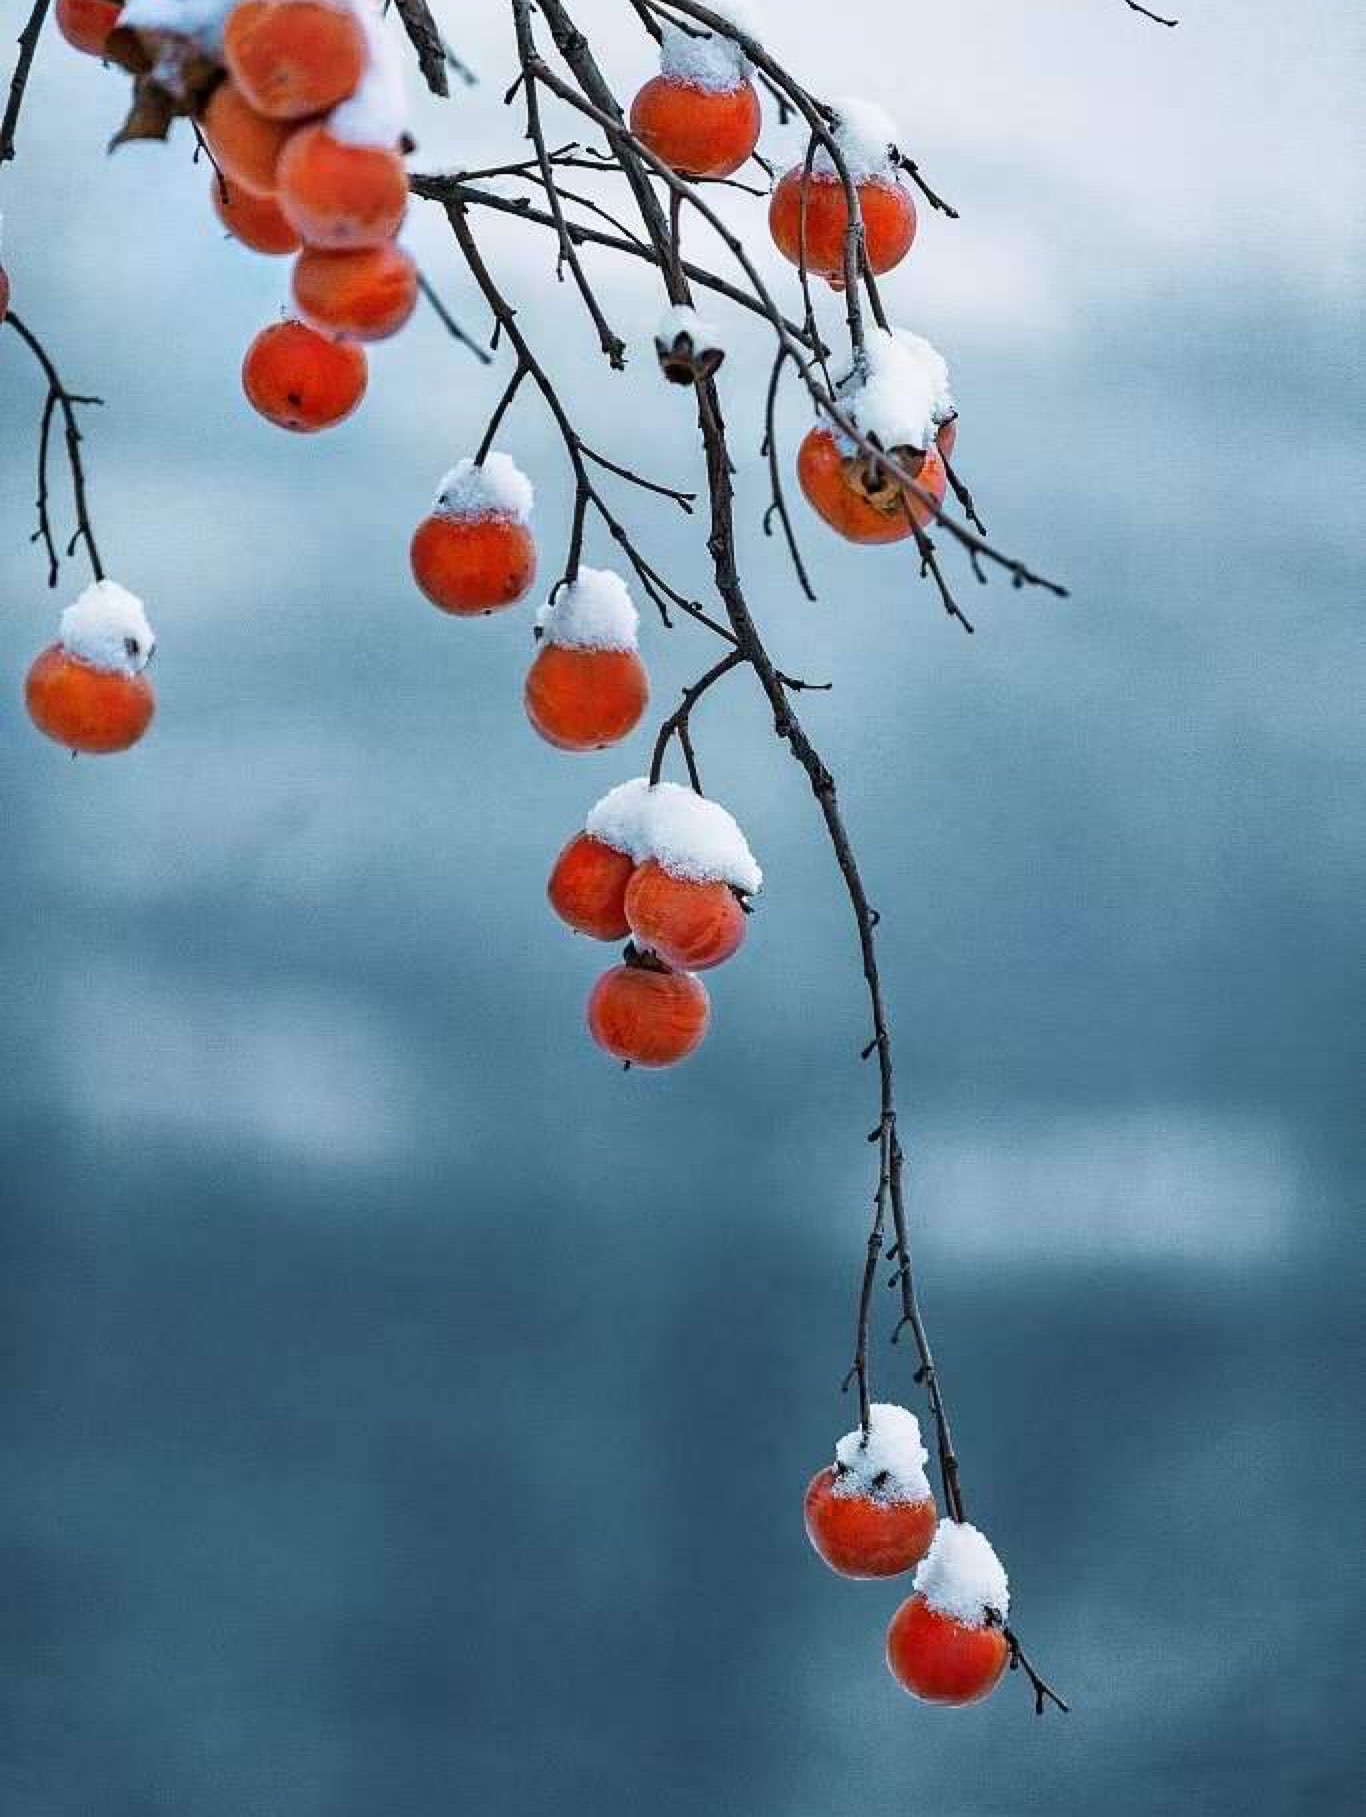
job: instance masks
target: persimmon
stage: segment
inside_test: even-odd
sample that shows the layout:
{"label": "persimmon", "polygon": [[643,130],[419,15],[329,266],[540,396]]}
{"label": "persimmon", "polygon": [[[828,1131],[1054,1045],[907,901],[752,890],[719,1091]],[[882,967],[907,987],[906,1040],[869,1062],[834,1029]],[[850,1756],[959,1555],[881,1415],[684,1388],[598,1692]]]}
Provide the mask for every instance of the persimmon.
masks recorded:
{"label": "persimmon", "polygon": [[211,200],[218,218],[226,230],[244,246],[264,255],[277,256],[295,252],[300,246],[299,237],[271,196],[258,194],[246,187],[216,175],[211,179]]}
{"label": "persimmon", "polygon": [[400,155],[388,147],[356,143],[337,138],[322,125],[312,125],[295,132],[282,152],[277,168],[278,193],[282,209],[309,247],[340,251],[379,246],[394,237],[402,223],[407,205],[407,175]]}
{"label": "persimmon", "polygon": [[106,755],[127,749],[143,736],[155,712],[155,694],[144,672],[156,643],[140,601],[116,583],[102,579],[92,584],[61,615],[59,640],[40,653],[28,672],[25,688],[26,705],[33,723],[48,737],[75,752]]}
{"label": "persimmon", "polygon": [[[798,167],[788,172],[774,189],[769,208],[770,231],[779,249],[794,265],[802,262],[803,200],[805,196],[805,263],[808,271],[823,277],[837,290],[845,285],[845,247],[850,215],[843,185],[834,175]],[[865,255],[873,273],[882,274],[899,264],[912,247],[917,227],[916,209],[910,194],[899,182],[879,177],[858,182],[856,188],[864,227]]]}
{"label": "persimmon", "polygon": [[59,31],[69,44],[87,55],[103,57],[108,37],[117,24],[124,0],[56,0],[55,17]]}
{"label": "persimmon", "polygon": [[327,111],[354,93],[367,65],[367,47],[363,25],[349,6],[336,4],[334,0],[242,0],[229,15],[223,32],[223,54],[228,68],[244,97],[257,112],[276,119],[298,120]]}
{"label": "persimmon", "polygon": [[202,114],[201,126],[207,145],[220,172],[232,182],[259,195],[275,195],[277,166],[282,149],[296,128],[291,123],[268,118],[254,110],[232,79],[225,79],[215,88]]}
{"label": "persimmon", "polygon": [[296,262],[293,273],[293,297],[303,317],[324,332],[368,342],[384,339],[399,331],[411,317],[418,299],[417,267],[408,253],[391,241],[377,247],[335,252],[309,247]]}
{"label": "persimmon", "polygon": [[936,1508],[924,1468],[927,1456],[916,1416],[903,1407],[875,1402],[869,1407],[867,1428],[859,1427],[838,1440],[834,1462],[813,1476],[804,1498],[805,1526],[814,1549],[833,1570],[850,1578],[869,1579],[895,1575],[920,1563],[936,1535]]}
{"label": "persimmon", "polygon": [[718,966],[737,951],[745,938],[746,916],[735,891],[728,883],[718,880],[696,880],[674,874],[654,859],[636,868],[625,897],[626,916],[636,943],[658,955],[664,962],[680,970],[698,971]]}
{"label": "persimmon", "polygon": [[586,1010],[589,1030],[597,1044],[619,1060],[647,1068],[661,1068],[676,1064],[694,1052],[704,1038],[710,1018],[709,998],[701,980],[686,972],[666,970],[636,959],[613,968],[596,981]]}
{"label": "persimmon", "polygon": [[574,836],[559,854],[547,884],[548,900],[558,917],[576,931],[601,940],[619,940],[629,932],[625,901],[636,863],[630,855],[585,832]]}
{"label": "persimmon", "polygon": [[[801,491],[823,520],[849,540],[867,545],[901,541],[913,533],[913,523],[923,528],[936,516],[932,506],[900,485],[881,465],[856,449],[845,455],[832,431],[817,427],[808,432],[799,449],[797,467]],[[942,503],[948,478],[936,450],[928,452],[914,476],[916,486]]]}
{"label": "persimmon", "polygon": [[886,1640],[888,1667],[903,1688],[924,1701],[948,1705],[967,1705],[983,1699],[994,1689],[1009,1661],[1009,1646],[1001,1627],[970,1625],[932,1609],[923,1596],[916,1594],[903,1603],[893,1617]]}
{"label": "persimmon", "polygon": [[718,178],[733,175],[747,162],[757,146],[762,124],[761,106],[752,84],[744,78],[734,87],[718,91],[662,74],[648,81],[635,97],[630,112],[630,128],[649,150],[681,176]]}
{"label": "persimmon", "polygon": [[444,476],[431,512],[418,526],[410,545],[412,575],[427,598],[441,610],[458,617],[482,615],[506,608],[524,596],[534,580],[537,563],[535,543],[527,524],[535,498],[531,483],[507,455],[493,450],[481,460],[466,456]]}
{"label": "persimmon", "polygon": [[1008,1664],[1010,1648],[1005,1629],[1010,1606],[1007,1575],[987,1539],[969,1523],[947,1519],[940,1522],[928,1551],[917,1568],[911,1597],[895,1612],[886,1638],[889,1669],[906,1690],[929,1702],[959,1705],[975,1702],[989,1694]]}
{"label": "persimmon", "polygon": [[367,390],[368,366],[364,349],[354,343],[333,341],[300,322],[289,320],[268,326],[253,341],[243,362],[242,379],[247,399],[259,413],[278,426],[300,433],[311,433],[339,424],[354,411]]}
{"label": "persimmon", "polygon": [[615,572],[582,566],[574,580],[564,586],[537,614],[537,632],[543,642],[527,676],[524,692],[526,711],[537,733],[560,749],[589,752],[615,743],[628,734],[639,721],[649,701],[648,675],[636,649],[638,614],[623,580]]}

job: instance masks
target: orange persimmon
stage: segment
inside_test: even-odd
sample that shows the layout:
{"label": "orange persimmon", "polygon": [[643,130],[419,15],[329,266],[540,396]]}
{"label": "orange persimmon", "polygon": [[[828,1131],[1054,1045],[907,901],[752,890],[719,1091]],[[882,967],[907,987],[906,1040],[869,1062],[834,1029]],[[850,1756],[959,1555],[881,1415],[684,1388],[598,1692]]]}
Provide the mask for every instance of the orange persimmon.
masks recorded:
{"label": "orange persimmon", "polygon": [[748,79],[725,91],[706,88],[662,74],[646,83],[633,100],[630,115],[630,128],[649,150],[680,175],[693,178],[730,176],[740,169],[755,151],[763,121],[758,97]]}
{"label": "orange persimmon", "polygon": [[628,1064],[651,1068],[671,1066],[689,1056],[701,1043],[709,1024],[710,1008],[707,992],[701,981],[687,972],[669,971],[635,961],[617,966],[598,979],[589,999],[586,1019],[594,1040],[609,1053]]}
{"label": "orange persimmon", "polygon": [[[803,198],[805,194],[805,260],[807,271],[824,277],[837,290],[845,285],[845,247],[850,215],[843,185],[835,176],[815,171],[808,176],[801,166],[788,172],[777,185],[770,200],[770,229],[776,245],[794,265],[802,262]],[[895,268],[909,252],[918,226],[915,206],[909,192],[899,183],[871,178],[856,185],[865,234],[865,254],[872,270],[879,274]]]}
{"label": "orange persimmon", "polygon": [[394,149],[337,139],[322,125],[312,125],[295,132],[282,152],[277,168],[278,193],[282,209],[308,246],[337,252],[379,246],[394,237],[402,223],[407,205],[407,178],[402,159]]}
{"label": "orange persimmon", "polygon": [[745,937],[747,918],[734,889],[722,880],[699,881],[677,876],[653,859],[639,866],[630,880],[625,899],[626,917],[636,941],[676,969],[694,971],[709,969],[725,961],[737,951]]}
{"label": "orange persimmon", "polygon": [[536,547],[528,526],[509,516],[460,517],[444,515],[438,511],[425,518],[417,527],[410,546],[411,567],[416,582],[427,598],[441,610],[455,616],[484,615],[510,606],[526,594],[536,574]]}
{"label": "orange persimmon", "polygon": [[[799,448],[797,468],[802,494],[822,518],[848,540],[865,544],[895,543],[911,535],[913,523],[923,528],[936,516],[933,507],[857,451],[845,456],[831,431],[818,427],[809,431]],[[916,486],[942,503],[948,479],[936,449],[924,456],[914,477]],[[914,458],[905,456],[909,468]]]}
{"label": "orange persimmon", "polygon": [[108,37],[118,22],[123,0],[56,0],[55,17],[59,31],[69,44],[83,53],[103,58]]}
{"label": "orange persimmon", "polygon": [[381,340],[399,331],[411,317],[418,299],[417,268],[408,253],[391,241],[380,246],[349,251],[328,251],[310,247],[301,254],[294,267],[292,288],[295,302],[304,318],[322,331],[367,342]]}
{"label": "orange persimmon", "polygon": [[299,237],[271,196],[256,193],[244,186],[215,175],[211,180],[211,199],[217,217],[225,229],[244,246],[263,255],[278,256],[296,251],[300,245]]}
{"label": "orange persimmon", "polygon": [[556,914],[572,929],[598,939],[618,940],[630,931],[624,902],[635,866],[633,858],[585,832],[571,839],[558,856],[547,884],[547,896]]}
{"label": "orange persimmon", "polygon": [[99,667],[73,655],[58,641],[40,653],[30,669],[25,684],[26,705],[33,723],[47,736],[70,750],[91,754],[108,754],[125,750],[141,739],[155,712],[155,694],[146,676],[141,672],[130,674]]}
{"label": "orange persimmon", "polygon": [[227,179],[259,195],[275,195],[276,171],[281,152],[296,128],[291,123],[265,117],[250,105],[230,78],[217,85],[204,109],[200,125],[214,162]]}
{"label": "orange persimmon", "polygon": [[243,362],[242,379],[247,399],[259,413],[278,426],[300,433],[312,433],[342,422],[357,407],[365,392],[369,369],[364,350],[355,343],[332,341],[301,322],[290,320],[267,326],[252,343]]}
{"label": "orange persimmon", "polygon": [[367,65],[368,53],[363,26],[351,8],[324,0],[242,0],[229,15],[223,33],[223,59],[245,98],[257,112],[276,119],[295,120],[328,111],[353,93]]}
{"label": "orange persimmon", "polygon": [[932,1608],[923,1595],[914,1594],[897,1609],[888,1630],[886,1646],[888,1668],[904,1689],[927,1702],[958,1706],[970,1704],[988,1696],[1002,1675],[1009,1661],[1009,1645],[1001,1625],[968,1624]]}
{"label": "orange persimmon", "polygon": [[874,1579],[898,1574],[914,1567],[927,1552],[936,1529],[936,1506],[931,1496],[909,1501],[884,1499],[865,1491],[843,1493],[838,1466],[830,1465],[813,1476],[804,1497],[804,1517],[807,1534],[816,1552],[837,1574],[856,1579]]}
{"label": "orange persimmon", "polygon": [[524,701],[531,723],[542,738],[561,749],[578,752],[600,749],[618,742],[637,725],[649,701],[648,673],[635,650],[580,648],[544,641],[525,680]]}

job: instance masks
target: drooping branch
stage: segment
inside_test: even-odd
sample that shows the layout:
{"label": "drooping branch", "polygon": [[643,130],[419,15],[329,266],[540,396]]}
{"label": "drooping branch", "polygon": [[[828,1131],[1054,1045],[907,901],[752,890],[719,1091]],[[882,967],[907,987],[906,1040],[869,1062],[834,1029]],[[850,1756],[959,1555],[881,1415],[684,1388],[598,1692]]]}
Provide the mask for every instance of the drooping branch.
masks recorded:
{"label": "drooping branch", "polygon": [[83,542],[96,580],[105,578],[89,510],[86,476],[81,452],[82,436],[78,418],[79,407],[101,405],[101,398],[74,393],[67,388],[55,364],[38,337],[12,309],[2,323],[13,330],[30,350],[46,381],[47,393],[41,418],[38,445],[38,490],[36,502],[39,523],[32,540],[42,542],[48,557],[48,586],[56,587],[60,569],[59,540],[52,520],[49,466],[52,424],[59,413],[62,419],[76,527],[64,550],[69,558]]}
{"label": "drooping branch", "polygon": [[449,59],[447,49],[426,0],[392,0],[414,50],[419,67],[430,91],[441,98],[448,98],[450,93],[447,71]]}

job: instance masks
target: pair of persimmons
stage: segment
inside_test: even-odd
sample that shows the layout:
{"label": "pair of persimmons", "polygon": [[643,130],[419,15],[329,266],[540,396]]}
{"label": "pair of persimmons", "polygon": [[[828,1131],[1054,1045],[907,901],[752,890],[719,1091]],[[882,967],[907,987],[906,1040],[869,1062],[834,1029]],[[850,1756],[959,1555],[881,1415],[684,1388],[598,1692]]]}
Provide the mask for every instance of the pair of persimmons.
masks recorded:
{"label": "pair of persimmons", "polygon": [[842,1577],[875,1581],[915,1570],[912,1595],[895,1611],[886,1636],[887,1665],[903,1688],[925,1701],[947,1705],[971,1705],[990,1694],[1010,1662],[1010,1643],[1004,1626],[1009,1607],[1007,1577],[986,1538],[964,1521],[940,1520],[924,1469],[926,1457],[916,1416],[897,1405],[874,1403],[866,1424],[838,1441],[834,1462],[814,1475],[803,1499],[807,1535],[820,1557]]}

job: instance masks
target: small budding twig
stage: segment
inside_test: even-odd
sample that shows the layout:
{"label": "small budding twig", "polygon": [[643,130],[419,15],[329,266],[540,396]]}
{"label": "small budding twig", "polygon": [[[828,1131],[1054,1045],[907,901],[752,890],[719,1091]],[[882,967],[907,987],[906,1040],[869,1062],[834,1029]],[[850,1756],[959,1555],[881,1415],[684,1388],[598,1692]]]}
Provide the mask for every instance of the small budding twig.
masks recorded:
{"label": "small budding twig", "polygon": [[431,308],[451,336],[470,351],[482,365],[492,364],[491,354],[482,346],[460,325],[425,275],[419,271],[417,279],[419,289]]}
{"label": "small budding twig", "polygon": [[81,452],[82,436],[77,413],[80,407],[102,405],[102,398],[74,393],[66,387],[55,364],[38,337],[12,309],[1,324],[12,329],[27,346],[40,367],[48,387],[40,423],[38,443],[38,492],[36,503],[39,524],[31,540],[42,542],[48,557],[48,586],[56,587],[60,569],[57,537],[52,520],[49,463],[51,431],[56,413],[61,413],[76,523],[76,527],[64,550],[69,559],[83,542],[96,581],[105,578],[89,510],[86,476]]}
{"label": "small budding twig", "polygon": [[701,795],[703,791],[691,737],[690,719],[693,709],[713,685],[744,662],[746,658],[738,648],[734,648],[695,682],[683,690],[683,702],[661,725],[653,751],[648,781],[652,787],[659,783],[670,738],[677,737],[694,792]]}
{"label": "small budding twig", "polygon": [[15,158],[18,123],[34,58],[51,0],[35,0],[29,19],[18,37],[19,54],[11,80],[6,108],[0,124],[0,165]]}

